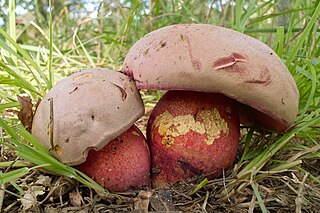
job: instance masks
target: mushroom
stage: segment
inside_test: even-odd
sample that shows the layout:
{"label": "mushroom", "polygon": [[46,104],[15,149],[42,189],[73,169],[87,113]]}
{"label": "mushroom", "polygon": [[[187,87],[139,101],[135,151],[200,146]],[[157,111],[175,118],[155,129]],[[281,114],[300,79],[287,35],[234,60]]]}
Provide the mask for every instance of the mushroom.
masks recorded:
{"label": "mushroom", "polygon": [[[32,134],[49,150],[62,162],[71,165],[77,165],[86,161],[89,150],[100,150],[112,140],[123,133],[122,138],[129,138],[123,143],[130,143],[134,142],[139,143],[132,154],[136,156],[133,163],[142,162],[137,166],[150,171],[148,161],[150,158],[146,151],[141,135],[138,140],[133,137],[128,137],[128,132],[124,133],[132,126],[134,122],[144,114],[144,105],[133,81],[125,75],[119,72],[112,71],[105,69],[87,69],[76,73],[62,80],[50,90],[40,103],[35,114],[32,127]],[[138,179],[145,180],[145,174],[141,173]],[[95,155],[90,155],[91,160],[95,161]],[[104,165],[100,164],[101,171]],[[137,169],[132,166],[131,170]],[[134,180],[138,183],[140,180]],[[130,166],[135,165],[131,163]]]}
{"label": "mushroom", "polygon": [[[204,150],[209,152],[205,153],[195,147],[205,146],[197,144],[191,145],[186,142],[183,146],[177,137],[182,135],[176,133],[182,124],[178,122],[174,123],[178,116],[187,116],[189,112],[194,117],[184,122],[203,122],[197,119],[195,111],[201,109],[202,104],[207,105],[207,101],[196,106],[190,106],[194,100],[203,99],[210,99],[214,103],[211,107],[212,113],[223,105],[219,101],[215,102],[221,98],[216,94],[222,94],[237,103],[228,102],[225,106],[230,108],[233,116],[238,116],[233,107],[236,105],[239,112],[240,122],[247,125],[255,124],[260,127],[272,131],[282,132],[287,130],[293,123],[297,115],[299,94],[294,79],[282,61],[271,48],[258,40],[249,36],[226,28],[204,24],[183,24],[169,26],[151,32],[135,43],[127,55],[124,62],[124,73],[135,80],[138,89],[165,90],[175,90],[165,95],[153,112],[148,123],[148,131],[147,138],[151,152],[154,185],[161,186],[166,182],[170,184],[176,181],[176,176],[189,176],[182,173],[191,171],[184,169],[185,165],[197,171],[203,171],[207,174],[219,174],[231,164],[224,162],[226,158],[222,153],[228,151],[220,143],[228,143],[228,131],[220,131],[219,137],[213,139],[206,145],[212,147]],[[210,171],[200,167],[203,155],[211,155],[212,167],[216,171]],[[216,116],[221,122],[225,120],[229,129],[236,125],[227,121],[226,109],[217,110],[220,116]],[[206,143],[210,138],[210,132],[205,132],[201,143]],[[235,159],[234,141],[232,146],[229,159]],[[194,143],[200,141],[201,132],[196,134]],[[176,90],[193,91],[199,92],[197,94],[188,92],[182,93]],[[186,155],[190,155],[187,159],[194,158],[187,163],[183,160]],[[197,132],[191,128],[187,134],[193,135]],[[163,138],[167,138],[172,143],[169,147]],[[175,103],[169,104],[175,97],[178,99]],[[191,100],[182,104],[178,100]],[[163,127],[169,128],[170,131],[164,131]],[[170,167],[174,168],[181,167],[180,169],[167,169]],[[235,128],[234,137],[238,134]],[[212,93],[211,97],[207,94],[200,93]],[[160,119],[166,116],[170,117],[166,119]],[[230,120],[237,121],[236,117]],[[210,157],[205,159],[210,162]]]}
{"label": "mushroom", "polygon": [[81,171],[93,178],[97,182],[102,184],[107,190],[115,192],[126,192],[124,191],[139,189],[143,187],[148,187],[150,183],[150,169],[151,165],[149,149],[144,136],[140,130],[134,125],[126,131],[111,141],[100,150],[98,151],[93,150],[89,151],[87,161],[75,167]]}
{"label": "mushroom", "polygon": [[189,91],[167,91],[162,97],[153,110],[148,121],[147,130],[147,137],[152,151],[153,175],[153,186],[158,187],[166,186],[169,183],[174,183],[182,179],[187,179],[196,176],[206,175],[210,180],[222,174],[222,168],[226,170],[232,166],[236,156],[239,140],[240,127],[239,118],[237,107],[237,102],[221,94],[217,94]]}

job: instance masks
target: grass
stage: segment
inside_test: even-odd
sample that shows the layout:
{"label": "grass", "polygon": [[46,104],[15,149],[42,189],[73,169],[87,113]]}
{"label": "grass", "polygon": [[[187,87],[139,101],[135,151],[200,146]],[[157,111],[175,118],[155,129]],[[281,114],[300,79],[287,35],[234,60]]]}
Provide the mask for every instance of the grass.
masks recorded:
{"label": "grass", "polygon": [[[43,98],[47,91],[58,81],[76,70],[91,67],[104,67],[120,71],[125,55],[134,42],[150,31],[170,24],[185,23],[208,23],[228,27],[255,37],[271,46],[283,60],[296,81],[300,93],[299,114],[295,124],[289,131],[283,134],[257,132],[254,127],[246,130],[241,142],[240,149],[242,153],[233,170],[228,172],[222,179],[209,181],[200,179],[169,191],[174,197],[172,202],[187,206],[191,201],[203,211],[219,210],[224,211],[236,209],[248,210],[258,209],[263,212],[271,211],[274,207],[283,208],[287,207],[291,211],[314,211],[319,209],[320,191],[320,169],[319,165],[320,151],[320,58],[320,42],[319,29],[320,1],[302,0],[291,2],[288,9],[280,11],[274,1],[254,1],[250,0],[228,1],[216,1],[207,4],[200,1],[121,1],[116,4],[101,3],[97,18],[84,17],[79,20],[72,19],[71,14],[76,12],[68,7],[57,11],[57,6],[44,18],[38,6],[36,12],[37,18],[17,36],[17,30],[20,26],[15,24],[15,1],[10,0],[8,6],[9,13],[6,19],[6,26],[0,29],[0,109],[2,113],[0,122],[3,132],[1,140],[2,150],[9,150],[19,157],[18,160],[7,159],[2,155],[0,181],[7,194],[18,192],[23,194],[23,190],[17,183],[29,174],[42,168],[54,174],[73,179],[99,192],[105,192],[100,186],[80,172],[55,160],[29,133],[22,128],[14,113],[20,106],[16,95],[28,95],[36,102],[38,98]],[[141,91],[147,108],[151,109],[161,96],[161,92]],[[285,26],[278,26],[277,20],[286,18]],[[273,193],[283,188],[288,197],[281,193]],[[187,195],[181,199],[181,193]],[[162,191],[155,191],[160,195]]]}

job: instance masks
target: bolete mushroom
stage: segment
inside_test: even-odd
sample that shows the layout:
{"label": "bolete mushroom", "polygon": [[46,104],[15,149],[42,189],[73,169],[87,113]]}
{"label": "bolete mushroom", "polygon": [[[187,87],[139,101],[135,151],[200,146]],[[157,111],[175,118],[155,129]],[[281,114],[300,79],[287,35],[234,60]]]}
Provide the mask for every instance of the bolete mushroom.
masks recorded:
{"label": "bolete mushroom", "polygon": [[111,141],[100,150],[98,151],[93,150],[89,151],[87,159],[85,162],[77,166],[78,169],[94,179],[97,182],[101,184],[110,191],[123,192],[130,190],[139,189],[143,187],[148,187],[150,183],[150,171],[151,163],[149,149],[145,138],[142,132],[134,125],[126,131]]}
{"label": "bolete mushroom", "polygon": [[233,164],[237,151],[239,140],[239,130],[240,126],[237,106],[237,102],[221,94],[217,94],[189,91],[167,91],[162,97],[153,110],[148,121],[147,130],[147,137],[152,151],[153,173],[153,186],[157,187],[168,185],[168,183],[174,183],[182,179],[186,179],[197,176],[206,175],[210,180],[222,174],[222,169],[228,170]]}
{"label": "bolete mushroom", "polygon": [[[62,80],[50,90],[40,103],[35,114],[32,127],[32,134],[49,150],[62,162],[71,165],[77,165],[86,161],[89,150],[100,150],[112,140],[118,137],[122,138],[127,147],[131,142],[140,143],[132,150],[132,154],[136,156],[130,165],[137,164],[141,170],[150,170],[150,158],[149,153],[147,154],[141,134],[136,130],[133,132],[139,133],[139,140],[128,136],[134,130],[127,130],[132,126],[134,122],[144,114],[144,105],[133,81],[125,75],[119,72],[112,71],[105,69],[89,69],[80,71]],[[132,176],[124,176],[129,183],[140,183],[145,180],[145,174],[140,173],[140,175]],[[104,164],[100,164],[100,168],[95,167],[96,172],[103,169]],[[94,158],[98,155],[90,155],[90,158]],[[131,167],[132,171],[136,170],[136,167]],[[93,172],[89,172],[91,176],[95,176]],[[120,186],[119,191],[123,190]],[[120,151],[116,152],[121,155]]]}
{"label": "bolete mushroom", "polygon": [[[239,124],[228,122],[228,112],[231,108],[231,115],[236,117],[235,106],[239,112],[241,123],[250,125],[254,123],[262,128],[273,131],[286,131],[293,123],[297,115],[299,94],[294,80],[287,68],[274,51],[265,44],[258,40],[249,36],[226,28],[204,24],[184,24],[165,27],[151,32],[135,43],[127,55],[124,62],[124,73],[131,77],[135,80],[138,89],[197,91],[199,93],[189,92],[182,93],[175,91],[166,94],[152,113],[148,125],[147,139],[150,146],[152,162],[152,168],[157,172],[153,176],[154,185],[161,186],[166,183],[173,183],[177,180],[177,176],[185,177],[191,170],[202,171],[206,174],[219,174],[230,166],[229,160],[235,159],[235,142],[230,142],[227,136],[231,133],[217,124],[215,130],[197,131],[190,123],[199,123],[204,126],[210,126],[210,116],[216,118],[215,122],[225,125],[227,129],[235,129],[231,136],[236,137],[238,130],[233,126]],[[206,166],[215,169],[210,171],[200,166],[203,162],[212,160]],[[220,132],[219,136],[212,138],[213,132]],[[234,156],[225,158],[224,151]],[[198,106],[194,106],[198,99],[202,99]],[[189,131],[180,129],[186,126],[190,127]],[[226,99],[227,104],[220,103],[222,99]],[[183,145],[182,137],[188,138]],[[236,122],[237,118],[231,118],[232,122]],[[212,155],[206,160],[202,157]],[[229,147],[233,151],[223,149]],[[185,159],[192,159],[186,163]],[[210,93],[213,95],[205,94],[200,93]],[[211,148],[201,148],[207,146]],[[232,99],[235,103],[228,100]],[[229,143],[234,145],[222,144]]]}

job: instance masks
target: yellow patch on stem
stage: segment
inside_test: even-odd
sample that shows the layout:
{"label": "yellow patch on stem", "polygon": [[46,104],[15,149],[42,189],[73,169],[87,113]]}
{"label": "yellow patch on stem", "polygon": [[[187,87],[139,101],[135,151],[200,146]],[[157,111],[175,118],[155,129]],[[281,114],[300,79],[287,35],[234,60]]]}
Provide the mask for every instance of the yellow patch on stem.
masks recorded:
{"label": "yellow patch on stem", "polygon": [[132,133],[131,131],[132,135],[139,136],[141,135],[136,131],[132,131]]}
{"label": "yellow patch on stem", "polygon": [[167,111],[158,116],[153,123],[152,130],[158,127],[158,132],[160,136],[163,136],[162,140],[162,144],[167,147],[169,147],[174,144],[174,138],[178,136],[183,135],[191,131],[201,134],[206,134],[208,138],[204,141],[208,145],[213,144],[214,140],[220,137],[220,133],[228,134],[229,130],[227,123],[220,115],[219,111],[215,108],[208,110],[202,110],[195,115],[184,115],[174,116]]}

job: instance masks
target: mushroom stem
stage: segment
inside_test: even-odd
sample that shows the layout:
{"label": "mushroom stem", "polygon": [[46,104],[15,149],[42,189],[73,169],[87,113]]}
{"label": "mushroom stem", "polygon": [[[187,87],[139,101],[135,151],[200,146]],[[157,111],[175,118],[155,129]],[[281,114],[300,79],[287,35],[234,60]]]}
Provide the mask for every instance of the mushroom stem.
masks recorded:
{"label": "mushroom stem", "polygon": [[134,124],[132,127],[111,141],[99,151],[91,150],[89,151],[88,156],[85,162],[77,166],[78,169],[87,175],[91,177],[110,191],[115,192],[123,192],[134,189],[134,190],[149,186],[150,182],[150,153],[143,133]]}
{"label": "mushroom stem", "polygon": [[190,91],[169,91],[162,97],[153,110],[148,121],[147,132],[147,139],[151,150],[152,168],[152,179],[154,187],[160,187],[172,184],[178,181],[197,176],[203,175],[211,179],[220,176],[223,170],[229,169],[233,164],[236,154],[239,141],[239,130],[240,126],[237,106],[237,102],[221,94],[206,93]]}

